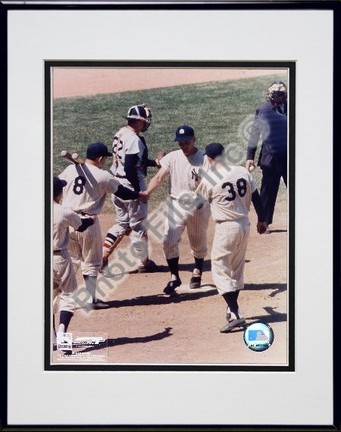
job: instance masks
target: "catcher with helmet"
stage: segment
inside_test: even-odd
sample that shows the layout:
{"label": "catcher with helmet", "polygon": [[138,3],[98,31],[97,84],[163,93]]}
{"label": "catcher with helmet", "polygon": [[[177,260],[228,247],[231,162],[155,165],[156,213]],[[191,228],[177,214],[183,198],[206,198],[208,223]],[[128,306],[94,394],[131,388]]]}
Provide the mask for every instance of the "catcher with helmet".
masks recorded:
{"label": "catcher with helmet", "polygon": [[[122,185],[137,192],[146,190],[145,178],[147,174],[147,167],[150,166],[160,168],[159,160],[166,154],[160,151],[155,159],[150,159],[148,153],[148,149],[145,138],[140,134],[147,131],[152,121],[152,114],[150,108],[143,104],[130,107],[126,116],[128,124],[118,130],[113,139],[113,162],[111,168],[112,173]],[[120,241],[125,235],[129,235],[134,249],[134,256],[138,257],[139,261],[138,272],[140,273],[157,271],[157,267],[155,263],[149,259],[147,232],[144,223],[147,217],[148,207],[147,203],[140,200],[127,202],[113,195],[112,199],[116,215],[116,222],[108,231],[103,246],[103,258],[102,273],[109,273],[107,267],[109,257]]]}
{"label": "catcher with helmet", "polygon": [[283,81],[274,81],[268,89],[266,98],[266,102],[257,108],[251,130],[247,148],[246,167],[250,172],[254,167],[254,160],[258,144],[261,138],[262,144],[258,160],[258,164],[262,170],[262,180],[260,194],[265,213],[265,219],[267,226],[267,233],[270,233],[269,225],[273,223],[273,217],[277,195],[281,178],[287,187],[287,88]]}

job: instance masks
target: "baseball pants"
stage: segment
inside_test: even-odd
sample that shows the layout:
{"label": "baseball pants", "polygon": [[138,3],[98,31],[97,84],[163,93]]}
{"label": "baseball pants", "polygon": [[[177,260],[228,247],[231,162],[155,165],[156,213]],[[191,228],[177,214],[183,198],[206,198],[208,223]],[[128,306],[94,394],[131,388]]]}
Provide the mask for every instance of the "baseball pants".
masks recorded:
{"label": "baseball pants", "polygon": [[168,202],[167,216],[165,220],[165,228],[163,242],[163,249],[166,259],[170,259],[179,257],[179,244],[183,233],[186,227],[192,253],[195,258],[203,259],[206,255],[207,251],[207,231],[210,214],[210,208],[209,204],[205,204],[201,209],[197,210],[192,214],[181,214],[179,205],[177,204],[177,200],[170,199]]}
{"label": "baseball pants", "polygon": [[274,212],[281,176],[285,184],[287,187],[287,168],[286,159],[279,162],[275,168],[267,167],[262,167],[262,181],[261,185],[260,194],[264,209],[265,213],[265,221],[268,225],[272,224]]}
{"label": "baseball pants", "polygon": [[96,277],[102,265],[102,236],[99,221],[95,216],[93,225],[89,226],[85,231],[81,233],[70,229],[70,244],[69,248],[71,257],[76,269],[81,266],[82,275],[86,275]]}
{"label": "baseball pants", "polygon": [[147,232],[144,226],[144,223],[148,214],[148,204],[138,200],[130,201],[125,201],[121,200],[115,196],[112,197],[116,215],[116,223],[107,232],[117,237],[126,232],[130,227],[132,231],[130,237],[136,255],[143,263],[148,257],[148,243]]}
{"label": "baseball pants", "polygon": [[[68,250],[63,250],[57,255],[53,254],[53,312],[63,311],[74,312],[75,308],[75,302],[73,298],[73,294],[77,289],[77,283],[75,274],[73,269],[73,265]],[[59,300],[59,306],[57,305]]]}
{"label": "baseball pants", "polygon": [[250,224],[248,218],[241,221],[226,221],[215,224],[215,231],[211,254],[212,278],[220,295],[230,292],[236,291],[244,288],[244,275],[245,258],[250,228]]}

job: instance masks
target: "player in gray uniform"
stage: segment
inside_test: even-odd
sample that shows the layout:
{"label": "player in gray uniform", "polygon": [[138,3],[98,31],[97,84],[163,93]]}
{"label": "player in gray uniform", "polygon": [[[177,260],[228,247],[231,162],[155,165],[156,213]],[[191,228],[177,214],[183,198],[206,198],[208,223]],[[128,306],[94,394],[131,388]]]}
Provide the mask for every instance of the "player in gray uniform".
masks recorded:
{"label": "player in gray uniform", "polygon": [[262,203],[252,174],[245,167],[229,165],[225,158],[224,147],[219,143],[212,143],[206,146],[206,155],[210,168],[200,184],[196,191],[202,198],[209,201],[211,206],[212,217],[215,222],[215,231],[211,254],[212,276],[214,282],[220,295],[222,295],[227,304],[227,324],[219,331],[226,333],[237,327],[244,325],[245,320],[240,311],[237,299],[240,292],[244,287],[244,282],[243,278],[246,252],[250,228],[250,224],[248,216],[252,200],[258,217],[257,230],[262,235],[266,230],[266,225]]}
{"label": "player in gray uniform", "polygon": [[[139,134],[145,132],[151,124],[152,116],[150,109],[145,105],[136,105],[129,109],[126,117],[128,124],[120,129],[115,135],[113,141],[113,162],[111,170],[116,179],[123,185],[128,188],[137,192],[146,190],[145,178],[147,174],[147,166],[159,167],[158,160],[149,159],[148,154],[148,149],[144,137]],[[149,257],[147,231],[144,226],[144,222],[147,218],[148,208],[147,202],[138,201],[124,202],[118,197],[113,195],[112,199],[116,216],[115,224],[108,231],[103,246],[103,272],[105,273],[109,257],[121,238],[125,235],[129,235],[136,255],[140,262],[138,269],[138,273],[149,272],[153,272],[157,270],[157,266]]]}
{"label": "player in gray uniform", "polygon": [[172,294],[176,288],[182,284],[179,274],[179,244],[182,234],[186,228],[195,262],[192,276],[190,282],[190,288],[199,288],[201,284],[204,258],[207,252],[207,230],[210,212],[209,205],[205,204],[202,208],[184,217],[182,210],[183,206],[179,199],[188,192],[195,191],[201,180],[200,174],[204,159],[204,153],[194,145],[196,142],[194,130],[191,125],[183,125],[177,128],[175,140],[178,144],[180,149],[170,152],[160,160],[161,168],[158,172],[151,180],[145,193],[148,198],[168,175],[170,179],[170,195],[168,205],[168,216],[165,221],[165,232],[163,240],[163,249],[169,268],[171,275],[171,279],[167,284],[163,291],[167,294]]}
{"label": "player in gray uniform", "polygon": [[97,276],[102,264],[102,238],[100,226],[97,216],[101,213],[107,193],[114,194],[124,200],[135,200],[139,197],[138,193],[121,185],[108,171],[102,169],[107,158],[113,154],[108,151],[106,144],[100,143],[91,143],[87,149],[85,164],[71,164],[58,176],[67,182],[67,186],[64,189],[64,205],[71,208],[80,215],[94,217],[94,224],[83,233],[71,231],[70,236],[70,252],[74,262],[81,263],[81,269],[85,281],[88,297],[86,301],[89,307],[96,308],[105,308],[109,306],[104,302],[96,299],[96,294]]}
{"label": "player in gray uniform", "polygon": [[82,218],[71,209],[61,205],[63,192],[63,188],[67,183],[55,176],[53,180],[53,273],[53,328],[55,332],[55,315],[59,310],[59,321],[58,332],[66,332],[75,309],[75,303],[73,296],[77,289],[77,282],[68,248],[69,246],[69,227],[78,232],[82,232],[94,222],[93,218]]}

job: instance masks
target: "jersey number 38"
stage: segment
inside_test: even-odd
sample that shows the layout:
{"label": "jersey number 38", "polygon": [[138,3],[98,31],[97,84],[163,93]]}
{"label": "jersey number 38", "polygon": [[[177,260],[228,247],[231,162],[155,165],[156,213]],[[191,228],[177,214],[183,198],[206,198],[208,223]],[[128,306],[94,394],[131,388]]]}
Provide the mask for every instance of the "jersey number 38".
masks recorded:
{"label": "jersey number 38", "polygon": [[227,192],[230,194],[225,198],[228,201],[233,201],[236,199],[237,193],[238,192],[238,193],[240,197],[244,197],[247,191],[247,181],[243,178],[241,178],[236,181],[236,185],[237,191],[236,193],[234,184],[230,182],[227,182],[223,183],[222,187],[223,189],[227,188]]}

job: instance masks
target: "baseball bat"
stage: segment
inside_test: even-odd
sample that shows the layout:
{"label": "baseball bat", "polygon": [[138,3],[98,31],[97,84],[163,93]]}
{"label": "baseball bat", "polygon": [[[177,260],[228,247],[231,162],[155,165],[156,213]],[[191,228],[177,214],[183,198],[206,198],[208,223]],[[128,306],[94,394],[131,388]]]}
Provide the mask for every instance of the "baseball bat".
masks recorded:
{"label": "baseball bat", "polygon": [[74,163],[76,163],[73,159],[71,154],[67,151],[66,150],[62,150],[61,152],[61,156],[70,161]]}
{"label": "baseball bat", "polygon": [[80,157],[79,157],[78,153],[73,153],[72,156],[73,161],[78,164],[84,164],[84,162],[82,158]]}

